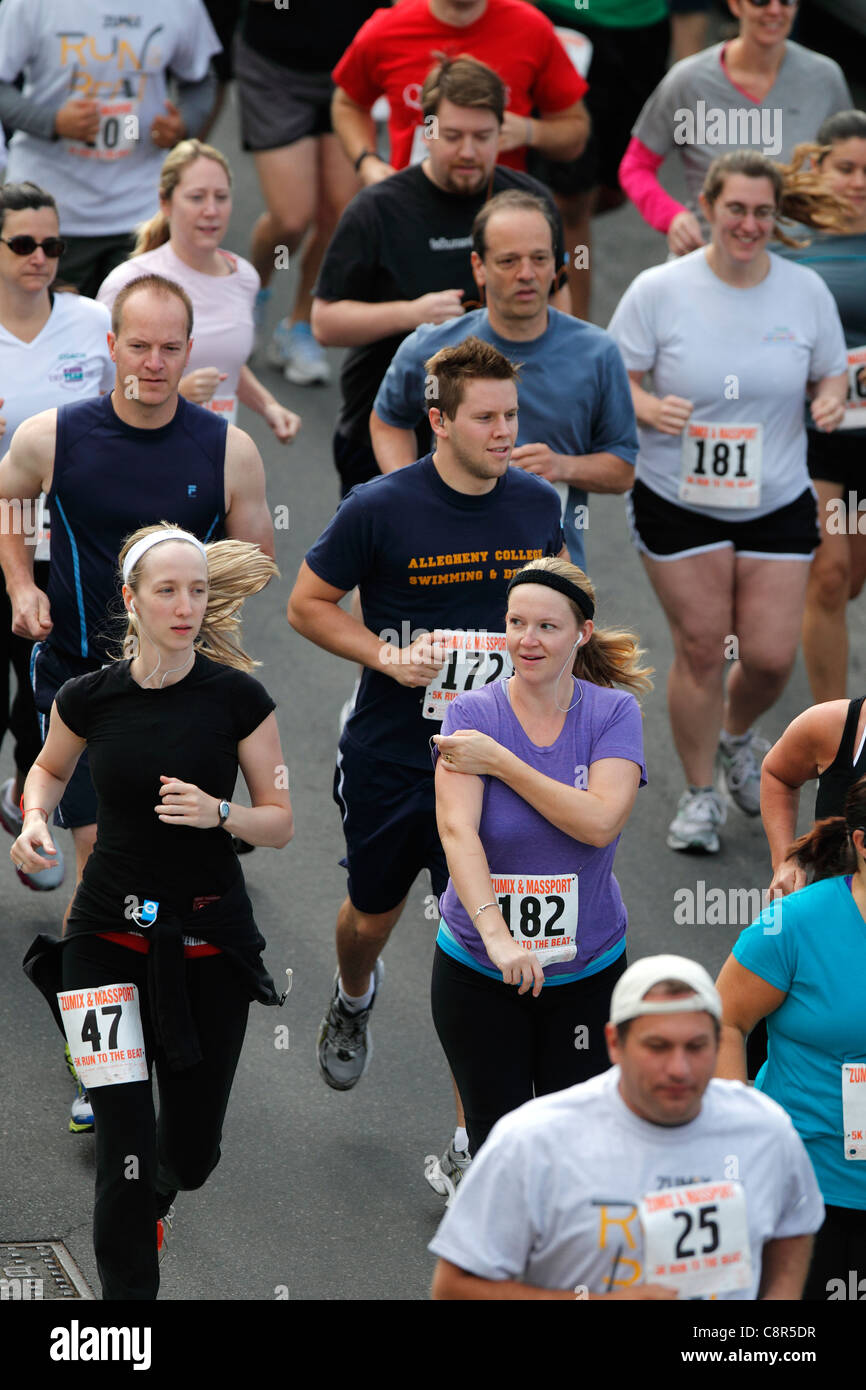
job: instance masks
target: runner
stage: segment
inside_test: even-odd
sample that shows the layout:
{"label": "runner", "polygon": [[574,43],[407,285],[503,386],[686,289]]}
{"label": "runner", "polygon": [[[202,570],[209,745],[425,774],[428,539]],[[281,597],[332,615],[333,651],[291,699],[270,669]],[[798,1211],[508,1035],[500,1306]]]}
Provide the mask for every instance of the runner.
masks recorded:
{"label": "runner", "polygon": [[[805,1150],[782,1107],[742,1085],[711,1079],[717,1056],[721,1002],[704,967],[676,955],[648,957],[632,964],[615,985],[605,1036],[613,1068],[575,1087],[531,1101],[499,1122],[467,1177],[429,1248],[440,1257],[433,1283],[434,1299],[561,1299],[652,1300],[714,1296],[723,1299],[798,1299],[806,1277],[812,1238],[823,1217],[823,1203]],[[731,1154],[738,1156],[737,1178],[731,1176]]]}
{"label": "runner", "polygon": [[[650,226],[666,234],[670,251],[678,257],[704,245],[708,228],[700,216],[700,193],[711,162],[720,155],[746,146],[782,161],[789,160],[796,145],[810,139],[825,118],[853,105],[843,73],[835,62],[788,39],[796,12],[796,4],[775,0],[728,0],[729,7],[739,20],[739,35],[729,42],[716,44],[674,65],[647,102],[636,123],[619,171],[621,185]],[[689,206],[684,206],[662,188],[656,172],[673,151],[681,156]]]}
{"label": "runner", "polygon": [[859,780],[847,795],[844,814],[824,819],[795,843],[791,857],[820,880],[769,905],[754,923],[742,932],[719,976],[718,986],[724,1005],[724,1029],[717,1074],[745,1080],[743,1039],[760,1019],[766,1018],[769,1041],[768,1058],[754,1085],[786,1108],[809,1153],[826,1205],[826,1220],[817,1236],[811,1269],[803,1296],[808,1302],[859,1296],[849,1293],[849,1271],[861,1271],[866,1263],[866,1165],[856,1160],[866,1159],[866,1039],[863,1004],[866,989],[866,840],[866,780]]}
{"label": "runner", "polygon": [[[106,340],[111,321],[106,311],[89,300],[73,295],[55,295],[51,290],[63,247],[54,198],[36,185],[7,183],[0,191],[0,373],[4,395],[0,425],[0,460],[4,457],[18,425],[29,416],[71,400],[88,398],[110,389],[114,375]],[[30,682],[31,640],[12,633],[12,608],[2,587],[0,671],[0,742],[8,727],[15,737],[15,775],[0,787],[0,822],[15,836],[21,829],[20,797],[26,775],[42,743]],[[2,503],[2,531],[19,530],[34,556],[34,583],[44,591],[48,577],[48,522],[39,504],[20,507]],[[63,853],[58,849],[56,861],[37,877],[19,871],[18,876],[30,889],[47,890],[58,887],[64,877]],[[10,707],[10,668],[15,672],[17,690]]]}
{"label": "runner", "polygon": [[511,579],[505,623],[507,650],[515,672],[509,679],[460,696],[449,705],[436,743],[436,815],[450,875],[444,896],[432,978],[433,1019],[465,1106],[470,1151],[474,1159],[497,1119],[530,1099],[586,1080],[609,1066],[603,1037],[612,988],[625,969],[626,911],[613,870],[613,859],[640,785],[646,784],[640,709],[633,695],[612,688],[618,684],[640,692],[651,688],[648,669],[639,665],[640,650],[632,633],[595,626],[595,589],[583,571],[559,558],[532,560]]}
{"label": "runner", "polygon": [[[350,347],[341,374],[342,404],[332,444],[343,496],[355,484],[378,476],[379,468],[371,447],[368,423],[376,392],[402,339],[424,322],[441,323],[461,313],[476,294],[469,256],[473,221],[486,199],[505,189],[518,188],[538,194],[550,208],[556,227],[555,270],[564,276],[565,253],[560,218],[546,189],[527,175],[496,164],[497,140],[505,114],[505,88],[497,73],[472,57],[437,64],[426,77],[419,98],[429,137],[424,161],[362,191],[345,210],[323,263],[313,308],[312,326],[321,343]],[[565,286],[550,301],[568,313],[570,298]]]}
{"label": "runner", "polygon": [[[99,669],[110,656],[111,614],[119,604],[113,560],[130,525],[145,516],[156,522],[167,512],[204,540],[223,534],[257,543],[269,555],[273,550],[273,527],[265,498],[263,464],[252,439],[217,416],[178,398],[178,387],[189,357],[193,307],[184,291],[172,282],[154,275],[126,286],[114,301],[109,346],[116,371],[114,391],[103,398],[43,412],[20,425],[0,469],[0,495],[24,505],[45,491],[56,523],[47,595],[33,585],[32,556],[23,536],[0,536],[0,558],[13,611],[13,631],[36,640],[31,670],[37,710],[47,719],[57,692],[66,680]],[[56,822],[72,830],[78,883],[96,835],[96,801],[85,754],[78,763],[55,813]],[[89,1110],[80,1096],[71,1125],[91,1128]]]}
{"label": "runner", "polygon": [[219,244],[228,227],[232,212],[231,172],[225,157],[216,149],[193,139],[179,143],[164,160],[160,180],[160,212],[140,229],[132,258],[114,269],[102,285],[96,297],[110,309],[119,290],[141,276],[158,273],[184,287],[194,306],[195,331],[188,371],[180,382],[180,393],[194,403],[205,406],[235,424],[238,402],[262,415],[280,443],[292,443],[301,425],[300,418],[280,404],[245,365],[254,341],[253,309],[259,279],[250,263],[220,248]]}
{"label": "runner", "polygon": [[[217,89],[209,61],[221,48],[202,0],[133,0],[119,15],[115,0],[81,0],[76,4],[73,29],[67,0],[5,0],[0,8],[0,118],[17,129],[10,143],[8,179],[31,179],[50,190],[57,200],[61,229],[67,245],[60,269],[61,278],[92,297],[112,268],[129,255],[133,227],[153,214],[161,153],[189,135],[197,135],[209,116]],[[168,97],[169,75],[176,80],[177,106]],[[13,84],[21,72],[26,76],[23,94]]]}
{"label": "runner", "polygon": [[472,267],[485,307],[437,326],[424,324],[402,343],[384,378],[370,418],[370,429],[377,460],[383,473],[412,461],[415,436],[430,391],[427,358],[444,346],[455,344],[473,335],[487,341],[521,368],[519,444],[511,456],[514,464],[555,484],[563,501],[563,523],[570,556],[576,565],[585,565],[584,533],[589,523],[588,493],[623,492],[632,485],[638,443],[628,381],[617,346],[607,332],[550,308],[550,291],[555,279],[553,229],[546,205],[529,192],[511,189],[489,200],[477,215],[472,230]]}
{"label": "runner", "polygon": [[[227,540],[204,547],[196,537],[165,524],[136,530],[120,551],[128,630],[136,655],[64,684],[53,706],[48,739],[26,781],[24,827],[10,854],[31,872],[40,871],[39,849],[52,849],[47,818],[63,793],[81,752],[89,746],[99,806],[97,843],[75,896],[64,941],[39,936],[25,959],[28,971],[50,1001],[80,1070],[86,1073],[97,1126],[94,1244],[104,1299],[155,1299],[159,1285],[158,1247],[176,1192],[201,1187],[219,1160],[222,1123],[245,1032],[249,1002],[280,1003],[260,958],[263,945],[230,839],[234,831],[258,845],[284,846],[294,833],[288,792],[276,787],[272,769],[283,762],[272,698],[248,673],[255,664],[238,645],[239,614],[244,598],[265,586],[277,566],[255,546]],[[230,802],[239,766],[250,793],[251,808]],[[160,1098],[159,1121],[155,1120],[150,1074],[155,1065]]]}
{"label": "runner", "polygon": [[[754,736],[753,723],[775,702],[788,680],[798,642],[810,557],[818,542],[815,499],[808,480],[802,403],[808,384],[814,392],[809,412],[818,430],[830,431],[842,423],[846,385],[844,338],[833,298],[820,278],[767,252],[779,215],[795,216],[800,196],[770,159],[745,151],[724,156],[710,167],[701,203],[713,237],[709,248],[641,273],[626,293],[609,325],[631,376],[641,447],[630,505],[634,539],[672,630],[675,654],[668,681],[668,702],[674,740],[688,782],[666,840],[670,848],[717,853],[727,805],[712,784],[717,750],[724,786],[739,808],[749,816],[759,813],[759,756],[768,746]],[[640,386],[647,371],[653,372],[653,393]],[[725,690],[725,669],[735,662]]]}
{"label": "runner", "polygon": [[866,510],[866,492],[861,483],[862,462],[866,448],[866,111],[845,111],[830,118],[819,129],[815,143],[797,149],[792,168],[798,172],[807,159],[828,191],[846,200],[851,210],[841,233],[817,233],[804,247],[778,247],[779,254],[817,271],[833,293],[845,333],[848,356],[849,389],[846,413],[839,431],[828,437],[807,426],[809,471],[818,496],[822,538],[810,571],[803,625],[804,658],[815,702],[843,699],[847,689],[848,639],[846,624],[846,603],[860,595],[866,575],[866,540],[860,530],[862,512]]}
{"label": "runner", "polygon": [[[319,1036],[319,1062],[324,1080],[337,1091],[355,1087],[370,1061],[369,1017],[382,976],[380,956],[419,871],[428,868],[436,897],[445,890],[449,874],[435,824],[434,778],[428,741],[447,702],[455,642],[444,629],[464,629],[495,634],[496,659],[485,664],[484,679],[496,679],[504,670],[502,625],[507,582],[527,559],[563,551],[558,499],[546,483],[507,467],[517,430],[517,376],[512,364],[488,344],[472,339],[438,353],[431,366],[438,383],[438,405],[429,411],[437,449],[411,466],[354,489],[307,555],[289,602],[289,623],[318,646],[365,667],[356,704],[341,738],[334,788],[347,842],[348,891],[337,921],[338,970],[333,993]],[[358,585],[363,620],[338,607],[341,597]],[[465,1127],[460,1120],[455,1148],[466,1153]]]}
{"label": "runner", "polygon": [[[581,153],[589,132],[589,119],[582,100],[588,86],[575,70],[549,20],[523,0],[404,0],[396,7],[378,10],[362,27],[332,73],[336,86],[332,110],[333,126],[364,184],[376,182],[426,156],[425,126],[420,105],[420,90],[432,63],[443,57],[471,56],[491,66],[499,74],[508,92],[509,107],[502,124],[499,145],[501,161],[515,169],[525,170],[527,149],[533,148],[554,159],[572,160]],[[390,165],[376,155],[375,129],[370,112],[378,97],[385,95],[389,102]]]}
{"label": "runner", "polygon": [[283,369],[287,381],[298,386],[329,382],[331,373],[326,354],[313,337],[310,326],[312,292],[323,256],[343,209],[359,189],[359,180],[332,128],[330,110],[334,86],[330,73],[362,24],[377,8],[377,0],[329,0],[328,5],[274,5],[271,0],[249,0],[234,52],[243,149],[251,151],[266,207],[253,228],[250,257],[262,281],[257,303],[257,327],[263,328],[275,269],[286,269],[277,258],[281,247],[291,258],[300,251],[300,272],[290,316],[280,320],[267,350],[270,361]]}

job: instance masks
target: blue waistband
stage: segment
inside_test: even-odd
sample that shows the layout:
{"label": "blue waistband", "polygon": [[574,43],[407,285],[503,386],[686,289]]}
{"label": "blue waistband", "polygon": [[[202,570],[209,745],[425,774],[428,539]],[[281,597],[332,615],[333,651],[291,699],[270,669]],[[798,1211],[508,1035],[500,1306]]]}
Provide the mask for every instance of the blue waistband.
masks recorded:
{"label": "blue waistband", "polygon": [[[502,973],[492,967],[487,967],[480,965],[457,940],[442,917],[440,922],[436,940],[436,944],[448,955],[462,964],[494,980],[502,982]],[[549,986],[576,982],[598,973],[609,965],[625,951],[626,941],[624,936],[581,971],[574,973],[564,973],[545,977],[544,986]]]}

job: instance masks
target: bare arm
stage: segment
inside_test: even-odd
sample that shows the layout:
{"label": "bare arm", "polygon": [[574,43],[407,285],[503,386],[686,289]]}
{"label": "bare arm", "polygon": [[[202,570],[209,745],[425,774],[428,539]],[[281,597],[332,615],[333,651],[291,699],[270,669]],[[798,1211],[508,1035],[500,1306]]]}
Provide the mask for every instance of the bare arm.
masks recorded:
{"label": "bare arm", "polygon": [[552,160],[566,162],[578,158],[585,148],[590,132],[590,117],[582,99],[559,112],[542,113],[540,117],[531,121],[532,147]]}
{"label": "bare arm", "polygon": [[311,328],[317,340],[325,346],[362,346],[391,336],[406,335],[425,322],[439,324],[464,313],[462,302],[463,290],[448,289],[429,293],[412,300],[398,300],[373,303],[348,299],[329,301],[314,297],[311,318]]}
{"label": "bare arm", "polygon": [[563,278],[561,285],[550,298],[550,303],[552,307],[566,314],[572,314],[573,306],[571,291],[567,278]]}
{"label": "bare arm", "polygon": [[365,185],[380,181],[396,171],[376,155],[376,132],[375,123],[369,111],[352,100],[342,87],[336,86],[332,100],[331,115],[332,126],[353,165],[365,148],[373,153],[362,161],[358,171],[360,178]]}
{"label": "bare arm", "polygon": [[814,1239],[811,1234],[767,1240],[762,1249],[762,1268],[758,1299],[762,1301],[791,1300],[801,1300],[810,1264]]}
{"label": "bare arm", "polygon": [[417,454],[417,442],[414,430],[395,427],[383,421],[373,409],[370,415],[369,422],[370,436],[376,460],[382,473],[391,472],[414,462]]}
{"label": "bare arm", "polygon": [[511,460],[514,465],[553,482],[564,482],[589,492],[619,494],[627,491],[634,485],[634,465],[614,454],[606,451],[580,456],[572,456],[554,453],[546,444],[528,443],[514,449]]}
{"label": "bare arm", "polygon": [[273,711],[250,735],[238,744],[238,761],[249,791],[252,804],[251,809],[231,802],[231,813],[224,823],[225,829],[250,844],[282,848],[290,841],[294,833],[293,817],[286,777],[278,727]]}
{"label": "bare arm", "polygon": [[38,873],[52,863],[37,852],[40,847],[50,855],[56,855],[56,849],[49,830],[48,819],[60,800],[87,742],[70,730],[62,720],[54,702],[51,712],[48,736],[29,772],[23,790],[23,802],[26,812],[21,832],[14,842],[10,854],[11,859],[30,873]]}
{"label": "bare arm", "polygon": [[848,386],[848,377],[846,373],[824,377],[813,386],[809,383],[810,394],[814,388],[810,406],[812,419],[817,428],[823,432],[830,432],[838,427],[843,418]]}
{"label": "bare arm", "polygon": [[693,410],[693,403],[683,398],[672,396],[661,398],[644,388],[641,384],[646,374],[646,369],[628,370],[636,419],[639,425],[656,429],[663,433],[674,435],[680,434],[685,426]]}
{"label": "bare arm", "polygon": [[23,422],[15,432],[8,453],[0,464],[0,499],[5,499],[3,523],[0,527],[0,559],[13,612],[12,630],[18,635],[36,640],[44,638],[51,630],[50,607],[46,597],[33,583],[34,527],[23,524],[33,518],[35,499],[51,487],[56,439],[56,410],[52,409],[34,416]]}
{"label": "bare arm", "polygon": [[731,953],[723,967],[715,984],[722,998],[723,1010],[721,1038],[715,1075],[722,1078],[738,1080],[746,1084],[747,1074],[745,1046],[746,1038],[758,1022],[779,1008],[788,995],[765,981],[759,976],[742,966]]}
{"label": "bare arm", "polygon": [[226,511],[225,528],[227,537],[257,544],[265,554],[274,558],[274,539],[272,518],[266,500],[264,467],[257,447],[248,435],[234,426],[228,425],[225,459],[225,499]]}
{"label": "bare arm", "polygon": [[237,395],[240,403],[262,415],[281,443],[292,443],[301,427],[301,417],[284,406],[274,397],[254,374],[248,366],[244,365],[240,372]]}
{"label": "bare arm", "polygon": [[773,873],[770,891],[785,894],[804,886],[806,879],[804,872],[785,856],[795,837],[800,788],[807,782],[815,779],[835,759],[848,711],[848,700],[837,700],[817,705],[805,711],[791,723],[765,757],[761,771],[761,814],[770,850]]}
{"label": "bare arm", "polygon": [[[431,1297],[435,1301],[459,1300],[464,1301],[515,1301],[519,1300],[576,1301],[576,1290],[548,1290],[514,1280],[493,1281],[474,1275],[441,1257],[434,1273]],[[678,1298],[676,1291],[652,1284],[638,1284],[606,1294],[585,1293],[580,1301],[620,1301],[669,1300]]]}

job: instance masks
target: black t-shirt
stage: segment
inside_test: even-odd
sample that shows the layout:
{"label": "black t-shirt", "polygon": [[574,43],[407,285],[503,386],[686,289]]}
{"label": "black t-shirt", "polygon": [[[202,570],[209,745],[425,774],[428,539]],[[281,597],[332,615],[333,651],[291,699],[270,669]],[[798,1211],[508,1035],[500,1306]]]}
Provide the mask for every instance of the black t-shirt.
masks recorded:
{"label": "black t-shirt", "polygon": [[65,724],[87,743],[90,770],[98,800],[96,846],[87,863],[71,909],[74,916],[124,922],[124,904],[131,894],[141,903],[150,898],[176,910],[188,910],[192,897],[224,893],[240,874],[230,835],[220,827],[209,829],[170,825],[157,818],[161,774],[187,782],[220,799],[231,799],[238,772],[237,744],[254,731],[275,707],[275,702],[254,677],[197,655],[189,675],[162,690],[141,688],[132,677],[126,660],[66,682],[56,696],[57,709]]}
{"label": "black t-shirt", "polygon": [[242,32],[243,39],[252,49],[274,62],[294,71],[330,72],[336,65],[360,28],[381,4],[381,0],[329,0],[318,4],[313,0],[294,0],[288,5],[276,6],[273,0],[249,0]]}
{"label": "black t-shirt", "polygon": [[[471,225],[488,196],[487,188],[469,197],[442,191],[417,164],[361,191],[345,209],[321,266],[315,294],[326,302],[347,299],[373,303],[415,299],[427,293],[448,289],[464,289],[463,305],[480,300],[471,267]],[[341,372],[342,406],[336,429],[354,442],[369,444],[368,420],[378,388],[404,335],[400,334],[348,350]],[[559,232],[555,250],[557,268],[565,261],[560,217],[548,189],[525,173],[496,165],[491,195],[515,187],[543,198],[552,209]]]}
{"label": "black t-shirt", "polygon": [[[306,556],[306,562],[321,580],[346,592],[359,585],[364,625],[384,639],[404,648],[420,632],[438,628],[504,631],[507,585],[514,572],[532,558],[559,553],[563,545],[559,496],[548,482],[510,467],[489,494],[478,496],[455,491],[441,479],[430,455],[413,464],[356,487],[341,503],[331,523]],[[408,689],[386,675],[365,667],[357,699],[343,736],[377,757],[430,772],[429,739],[441,726],[422,717],[423,688]]]}

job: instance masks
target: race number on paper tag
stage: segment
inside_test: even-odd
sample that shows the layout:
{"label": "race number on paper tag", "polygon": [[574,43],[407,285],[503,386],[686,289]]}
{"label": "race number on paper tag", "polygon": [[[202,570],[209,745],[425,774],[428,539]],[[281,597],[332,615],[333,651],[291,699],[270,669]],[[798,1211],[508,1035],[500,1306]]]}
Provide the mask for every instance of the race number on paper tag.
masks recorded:
{"label": "race number on paper tag", "polygon": [[99,129],[93,142],[68,141],[69,151],[78,156],[108,161],[129,156],[139,141],[138,103],[128,100],[102,102],[99,109],[100,121]]}
{"label": "race number on paper tag", "polygon": [[845,415],[839,429],[857,429],[866,428],[866,346],[847,350],[848,388]]}
{"label": "race number on paper tag", "polygon": [[845,1158],[849,1160],[866,1160],[866,1062],[852,1063],[845,1062],[842,1066],[842,1088],[844,1139],[844,1148]]}
{"label": "race number on paper tag", "polygon": [[679,499],[692,505],[722,508],[753,508],[760,503],[763,428],[761,424],[739,424],[704,422],[689,422],[683,431]]}
{"label": "race number on paper tag", "polygon": [[441,721],[449,704],[460,694],[509,677],[513,674],[513,665],[507,651],[505,634],[473,631],[446,631],[442,643],[449,655],[445,665],[425,689],[422,710],[424,718]]}
{"label": "race number on paper tag", "polygon": [[726,1181],[699,1185],[688,1185],[646,1195],[638,1205],[644,1237],[644,1278],[646,1283],[658,1283],[677,1290],[684,1297],[727,1292],[748,1287],[753,1279],[744,1189],[739,1182]]}
{"label": "race number on paper tag", "polygon": [[85,1087],[127,1083],[147,1080],[147,1068],[137,989],[134,984],[118,984],[57,993],[61,1015],[73,1063],[79,1078]]}
{"label": "race number on paper tag", "polygon": [[515,941],[532,952],[542,966],[574,959],[577,953],[576,938],[578,919],[578,874],[546,875],[507,874],[491,874],[494,892],[506,923]]}
{"label": "race number on paper tag", "polygon": [[237,415],[237,397],[233,395],[226,397],[215,397],[205,403],[205,407],[225,420],[230,424],[235,424]]}

